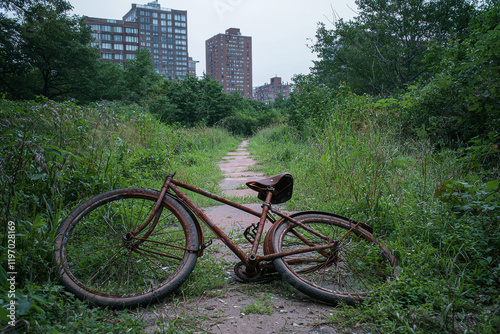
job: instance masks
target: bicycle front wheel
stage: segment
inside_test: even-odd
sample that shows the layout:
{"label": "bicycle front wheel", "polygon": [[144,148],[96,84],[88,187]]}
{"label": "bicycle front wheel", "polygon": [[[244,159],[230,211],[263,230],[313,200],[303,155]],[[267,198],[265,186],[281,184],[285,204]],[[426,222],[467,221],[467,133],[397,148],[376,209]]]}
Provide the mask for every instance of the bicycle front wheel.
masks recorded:
{"label": "bicycle front wheel", "polygon": [[[395,262],[395,258],[391,255],[388,249],[380,246],[376,243],[371,233],[360,227],[353,228],[356,224],[347,219],[333,215],[313,213],[303,213],[293,218],[316,232],[316,233],[284,219],[276,228],[272,239],[274,252],[296,252],[274,260],[275,267],[284,279],[300,291],[314,299],[331,304],[335,304],[342,300],[350,306],[367,298],[376,288],[380,284],[390,279]],[[299,250],[318,246],[325,246],[321,249],[297,254]]]}
{"label": "bicycle front wheel", "polygon": [[154,230],[150,231],[151,222],[138,236],[131,233],[151,215],[160,193],[149,189],[133,188],[115,190],[93,197],[72,211],[58,229],[55,244],[55,262],[59,272],[61,284],[78,297],[99,306],[108,306],[114,308],[132,307],[151,303],[159,300],[174,292],[187,278],[194,268],[197,260],[198,236],[195,224],[187,211],[173,198],[166,195],[156,216],[157,224]]}

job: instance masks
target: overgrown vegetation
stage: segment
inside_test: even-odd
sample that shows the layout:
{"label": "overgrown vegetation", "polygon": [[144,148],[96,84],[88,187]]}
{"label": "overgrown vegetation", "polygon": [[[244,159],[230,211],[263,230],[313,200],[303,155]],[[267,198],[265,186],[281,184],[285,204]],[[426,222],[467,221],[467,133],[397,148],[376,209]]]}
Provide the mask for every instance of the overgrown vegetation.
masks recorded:
{"label": "overgrown vegetation", "polygon": [[[16,299],[20,319],[18,330],[82,332],[82,317],[94,320],[85,324],[89,331],[110,332],[139,331],[140,314],[122,311],[110,317],[107,310],[93,309],[69,296],[56,284],[51,260],[54,229],[72,207],[86,197],[114,188],[133,186],[158,188],[170,160],[180,179],[215,192],[221,173],[214,162],[236,144],[230,133],[247,136],[258,132],[250,146],[268,175],[289,171],[296,178],[294,196],[288,204],[295,210],[328,210],[373,225],[375,234],[393,250],[400,262],[397,279],[380,287],[376,301],[355,307],[339,306],[330,319],[346,329],[361,324],[380,332],[409,333],[497,333],[500,329],[500,110],[499,97],[500,7],[496,1],[358,1],[359,15],[350,22],[338,21],[330,31],[324,23],[318,27],[317,41],[312,49],[319,57],[310,74],[295,77],[296,90],[291,99],[267,105],[222,93],[221,87],[209,78],[189,77],[182,81],[166,81],[154,72],[147,49],[142,51],[122,69],[108,62],[97,62],[97,56],[87,45],[90,33],[77,18],[67,17],[68,4],[64,1],[10,0],[1,5],[17,12],[17,20],[1,14],[0,92],[6,94],[0,102],[0,174],[2,263],[6,263],[7,221],[15,221],[18,280]],[[183,295],[189,297],[223,286],[226,278],[221,265],[206,256],[184,287]],[[29,32],[47,30],[52,24],[64,31],[63,38],[52,38],[54,48],[80,49],[78,57],[43,61],[46,39],[37,39]],[[271,313],[271,298],[253,302],[246,312]],[[210,271],[202,262],[218,269],[214,280],[204,282]],[[3,266],[0,272],[2,292],[8,287]],[[5,307],[0,308],[0,319],[6,321]],[[2,294],[0,302],[4,307],[7,298]],[[195,198],[196,203],[205,204],[201,198]],[[98,104],[102,100],[117,101]]]}
{"label": "overgrown vegetation", "polygon": [[320,209],[334,212],[366,222],[374,227],[375,234],[395,252],[400,262],[397,279],[384,285],[378,293],[379,301],[355,309],[343,308],[330,319],[348,328],[357,324],[374,325],[380,332],[411,333],[449,333],[463,332],[496,333],[500,328],[500,225],[500,175],[498,75],[499,70],[497,37],[500,22],[499,9],[497,5],[484,7],[471,22],[461,39],[433,46],[425,55],[430,56],[440,51],[444,58],[433,77],[426,81],[422,80],[403,92],[382,99],[376,96],[356,95],[349,87],[350,81],[337,86],[316,84],[323,79],[314,73],[300,79],[301,91],[294,96],[289,124],[261,131],[253,140],[250,147],[262,161],[267,174],[290,171],[297,179],[295,195],[290,204],[295,209]]}
{"label": "overgrown vegetation", "polygon": [[[339,103],[339,107],[332,110],[326,127],[320,130],[312,128],[313,133],[305,137],[294,128],[285,125],[260,132],[251,142],[250,148],[263,163],[265,172],[270,175],[285,171],[291,172],[296,179],[294,196],[288,205],[295,210],[321,210],[333,212],[373,225],[376,236],[388,244],[398,257],[401,266],[397,280],[385,285],[380,292],[380,301],[354,310],[347,308],[335,315],[343,322],[351,318],[349,325],[374,322],[381,332],[461,332],[465,330],[494,333],[499,325],[499,287],[500,271],[498,254],[500,228],[498,224],[500,213],[498,173],[483,177],[473,168],[464,168],[470,164],[469,156],[460,158],[461,153],[447,150],[436,151],[429,141],[400,140],[397,131],[372,118],[376,111],[366,98],[349,95],[349,104]],[[371,109],[373,116],[366,117]]]}
{"label": "overgrown vegetation", "polygon": [[[16,293],[17,317],[22,320],[16,325],[20,332],[29,325],[35,331],[60,330],[63,325],[66,330],[78,332],[80,317],[94,319],[96,328],[118,332],[134,325],[134,316],[122,313],[123,324],[118,327],[116,321],[104,322],[103,327],[97,327],[98,318],[106,318],[106,310],[91,309],[64,293],[58,285],[52,264],[53,240],[56,228],[72,207],[90,196],[112,189],[131,186],[159,188],[164,177],[170,170],[168,159],[181,178],[192,184],[217,192],[221,172],[216,163],[220,157],[239,143],[228,132],[219,128],[209,128],[201,127],[188,130],[162,124],[138,105],[128,105],[115,104],[108,106],[98,105],[82,107],[71,103],[57,103],[47,100],[36,102],[15,102],[0,100],[0,119],[1,135],[0,158],[1,176],[0,183],[2,235],[2,263],[7,263],[7,221],[14,221],[16,225],[16,262],[17,280]],[[1,309],[0,314],[3,324],[7,320],[4,306],[10,300],[3,294],[0,298]],[[6,271],[3,265],[1,271],[2,290],[7,292]],[[196,202],[205,203],[200,197]]]}

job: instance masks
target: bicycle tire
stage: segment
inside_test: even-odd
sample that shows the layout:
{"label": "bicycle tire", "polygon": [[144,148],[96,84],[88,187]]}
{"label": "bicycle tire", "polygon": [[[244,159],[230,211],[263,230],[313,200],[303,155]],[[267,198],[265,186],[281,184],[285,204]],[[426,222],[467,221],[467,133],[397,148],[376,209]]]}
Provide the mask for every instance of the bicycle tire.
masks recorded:
{"label": "bicycle tire", "polygon": [[303,293],[316,300],[330,304],[337,304],[340,300],[350,305],[356,304],[368,298],[377,286],[393,276],[396,261],[388,249],[377,244],[371,233],[358,226],[353,229],[355,223],[342,217],[328,214],[306,213],[292,217],[296,220],[330,238],[327,242],[300,226],[285,219],[275,227],[272,239],[273,252],[286,252],[308,247],[332,244],[331,248],[281,257],[273,260],[276,269],[284,280]]}
{"label": "bicycle tire", "polygon": [[175,291],[183,284],[197,263],[198,237],[196,226],[189,214],[176,199],[165,195],[158,215],[158,223],[149,236],[145,235],[152,223],[136,236],[132,238],[127,233],[132,231],[145,221],[151,213],[159,196],[159,191],[140,188],[130,188],[110,191],[91,198],[73,210],[58,228],[55,243],[55,262],[60,278],[60,283],[79,298],[98,306],[107,306],[111,308],[122,308],[142,306],[159,301]]}

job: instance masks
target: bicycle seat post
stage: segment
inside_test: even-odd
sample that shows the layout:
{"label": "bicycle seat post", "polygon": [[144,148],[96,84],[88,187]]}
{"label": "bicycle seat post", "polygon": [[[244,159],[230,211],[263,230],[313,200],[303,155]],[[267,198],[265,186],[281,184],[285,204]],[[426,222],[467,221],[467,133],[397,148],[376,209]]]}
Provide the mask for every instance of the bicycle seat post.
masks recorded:
{"label": "bicycle seat post", "polygon": [[257,253],[260,241],[263,231],[268,212],[271,206],[271,200],[273,195],[274,187],[267,187],[267,193],[266,198],[262,206],[263,209],[258,226],[254,242],[251,250],[248,256],[248,261],[250,265],[255,265],[257,257],[256,255]]}

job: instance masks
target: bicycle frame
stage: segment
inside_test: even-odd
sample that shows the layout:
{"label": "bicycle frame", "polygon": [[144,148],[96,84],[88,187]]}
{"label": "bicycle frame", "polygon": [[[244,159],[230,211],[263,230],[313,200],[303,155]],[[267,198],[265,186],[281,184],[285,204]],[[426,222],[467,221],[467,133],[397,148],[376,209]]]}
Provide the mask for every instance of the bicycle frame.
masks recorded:
{"label": "bicycle frame", "polygon": [[[262,205],[263,211],[259,212],[242,205],[188,184],[174,179],[175,173],[168,175],[161,190],[160,195],[155,207],[148,219],[137,228],[132,234],[137,235],[150,223],[159,211],[162,201],[168,190],[172,190],[177,199],[184,204],[213,231],[218,238],[247,266],[247,270],[253,270],[261,262],[266,261],[270,261],[276,258],[296,254],[325,249],[334,247],[337,242],[334,242],[327,237],[290,217],[278,210],[273,208],[271,203],[272,192],[268,191],[266,199]],[[246,253],[221,229],[186,195],[178,188],[182,188],[209,198],[260,218],[257,228],[257,232],[250,252]],[[274,224],[276,220],[267,214],[270,212],[280,217],[300,226],[322,238],[327,242],[323,245],[305,248],[287,252],[283,252],[257,256],[258,251],[266,220]],[[148,232],[149,233],[154,229],[158,218],[156,218]]]}

